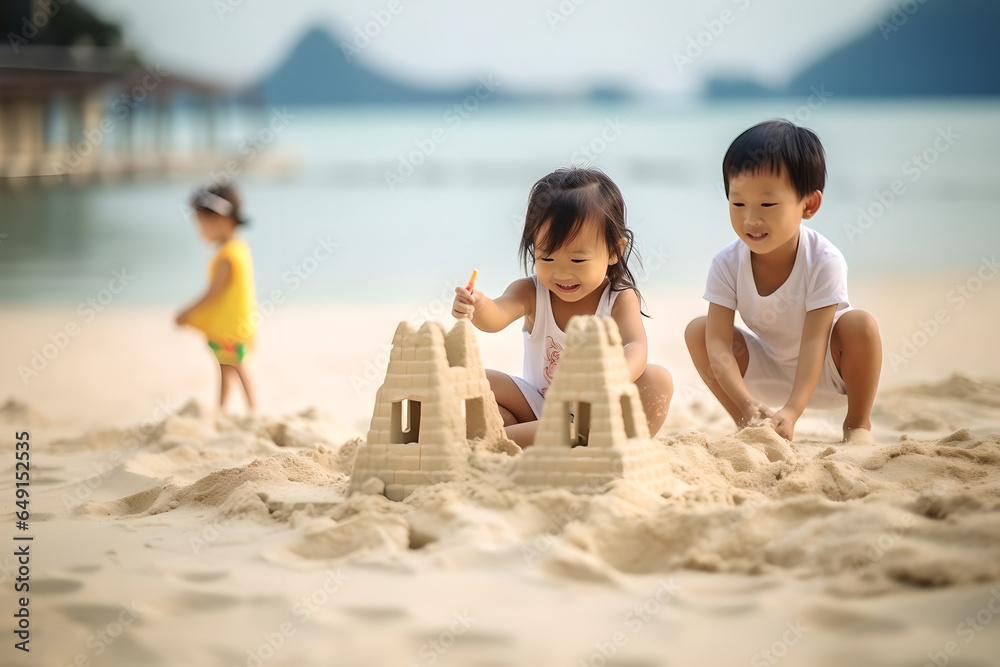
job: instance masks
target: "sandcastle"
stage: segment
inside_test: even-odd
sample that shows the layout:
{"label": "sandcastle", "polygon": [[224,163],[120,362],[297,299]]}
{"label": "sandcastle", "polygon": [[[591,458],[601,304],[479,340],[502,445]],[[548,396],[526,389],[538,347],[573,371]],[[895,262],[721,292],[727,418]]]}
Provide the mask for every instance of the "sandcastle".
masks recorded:
{"label": "sandcastle", "polygon": [[[378,391],[367,442],[359,448],[351,480],[350,491],[382,492],[389,500],[402,500],[420,486],[463,478],[474,441],[482,439],[489,444],[506,442],[500,414],[482,365],[470,321],[461,319],[447,334],[439,323],[427,322],[417,332],[405,321],[396,328],[385,381]],[[509,471],[513,481],[527,487],[563,487],[579,493],[600,492],[608,482],[624,478],[663,493],[671,483],[666,456],[651,439],[637,388],[629,379],[617,325],[611,318],[579,316],[571,318],[558,370],[547,393],[534,445],[518,455]]]}
{"label": "sandcastle", "polygon": [[629,378],[618,328],[613,319],[590,316],[575,316],[569,321],[566,344],[562,351],[558,369],[547,392],[534,444],[523,452],[513,464],[511,474],[514,481],[525,486],[559,486],[581,493],[600,491],[607,483],[623,478],[661,493],[669,489],[672,480],[666,455],[651,439],[637,387]]}
{"label": "sandcastle", "polygon": [[402,500],[420,486],[461,479],[464,475],[473,441],[482,439],[489,443],[506,442],[502,420],[483,368],[471,323],[460,319],[449,333],[437,322],[426,322],[417,331],[407,322],[399,323],[395,333],[384,383],[377,392],[374,410],[366,442],[359,448],[352,475],[350,490],[380,491],[391,500]]}

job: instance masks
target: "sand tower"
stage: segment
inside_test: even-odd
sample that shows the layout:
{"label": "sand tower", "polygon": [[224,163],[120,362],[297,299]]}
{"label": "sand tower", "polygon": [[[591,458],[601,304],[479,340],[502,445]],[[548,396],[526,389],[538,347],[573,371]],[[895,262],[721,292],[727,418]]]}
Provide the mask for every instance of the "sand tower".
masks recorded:
{"label": "sand tower", "polygon": [[350,485],[351,492],[360,490],[366,481],[377,478],[384,484],[384,495],[391,500],[402,500],[420,486],[461,479],[464,475],[473,440],[484,439],[490,443],[506,440],[501,417],[482,365],[471,322],[462,318],[447,334],[440,323],[426,322],[417,331],[407,322],[400,323],[395,333],[385,380],[378,391],[367,440],[358,450]]}
{"label": "sand tower", "polygon": [[637,388],[629,379],[619,332],[614,319],[591,316],[574,316],[569,323],[567,338],[553,381],[547,393],[534,444],[523,452],[512,465],[511,472],[514,481],[527,487],[560,486],[579,492],[597,492],[608,482],[624,478],[646,485],[656,492],[668,491],[672,482],[666,455],[651,439]]}

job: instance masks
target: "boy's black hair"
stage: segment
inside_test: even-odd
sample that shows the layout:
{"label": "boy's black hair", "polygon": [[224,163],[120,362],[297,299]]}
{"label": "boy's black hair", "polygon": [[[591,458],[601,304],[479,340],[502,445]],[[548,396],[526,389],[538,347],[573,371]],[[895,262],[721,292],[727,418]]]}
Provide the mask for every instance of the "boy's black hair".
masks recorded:
{"label": "boy's black hair", "polygon": [[642,298],[629,265],[634,253],[636,262],[641,268],[641,261],[633,248],[634,234],[626,225],[626,209],[623,196],[617,185],[601,170],[589,168],[561,168],[538,180],[531,189],[519,251],[519,256],[526,271],[530,262],[533,267],[536,235],[540,251],[548,253],[558,248],[578,234],[586,219],[595,218],[600,226],[600,232],[610,252],[618,261],[608,267],[607,275],[612,291],[634,290],[642,303]]}
{"label": "boy's black hair", "polygon": [[745,173],[755,174],[764,168],[778,176],[787,169],[789,181],[800,198],[804,198],[816,190],[823,191],[825,186],[826,168],[824,149],[817,135],[812,131],[785,120],[770,120],[751,127],[738,136],[729,147],[723,160],[723,173],[726,195],[729,195],[729,178]]}

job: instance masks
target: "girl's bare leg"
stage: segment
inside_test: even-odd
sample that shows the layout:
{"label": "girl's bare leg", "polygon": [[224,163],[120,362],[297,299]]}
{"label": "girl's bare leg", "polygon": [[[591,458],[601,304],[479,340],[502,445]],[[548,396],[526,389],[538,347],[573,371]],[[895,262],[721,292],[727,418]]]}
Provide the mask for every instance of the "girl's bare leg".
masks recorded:
{"label": "girl's bare leg", "polygon": [[220,409],[224,409],[233,383],[237,376],[235,368],[227,364],[220,364],[220,392],[219,405]]}
{"label": "girl's bare leg", "polygon": [[246,397],[248,409],[251,413],[256,412],[256,402],[255,393],[249,372],[243,363],[233,366],[242,384]]}
{"label": "girl's bare leg", "polygon": [[523,448],[533,444],[537,423],[533,411],[518,387],[508,375],[502,372],[488,369],[486,374],[503,419],[507,437]]}

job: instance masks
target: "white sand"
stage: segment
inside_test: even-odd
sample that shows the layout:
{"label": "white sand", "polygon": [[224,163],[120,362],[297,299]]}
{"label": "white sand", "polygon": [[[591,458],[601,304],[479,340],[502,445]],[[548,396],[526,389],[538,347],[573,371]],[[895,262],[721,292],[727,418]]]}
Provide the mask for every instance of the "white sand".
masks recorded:
{"label": "white sand", "polygon": [[[32,443],[31,654],[13,651],[13,556],[1,557],[3,665],[492,665],[624,665],[734,664],[849,665],[995,664],[1000,648],[1000,357],[993,352],[1000,290],[990,284],[896,370],[887,359],[945,302],[949,278],[855,286],[853,302],[874,312],[882,328],[887,360],[875,415],[875,445],[838,445],[840,414],[807,413],[790,445],[765,429],[735,430],[695,376],[680,340],[684,322],[704,309],[695,292],[650,294],[652,356],[673,370],[678,388],[670,419],[658,436],[678,481],[666,498],[621,483],[601,496],[578,496],[559,489],[529,494],[512,487],[504,474],[506,455],[476,452],[469,481],[426,488],[399,504],[371,495],[345,497],[350,466],[384,368],[379,359],[399,319],[424,304],[371,308],[286,308],[267,320],[254,367],[264,415],[254,418],[218,416],[213,409],[215,372],[198,336],[173,329],[168,309],[109,311],[88,325],[26,386],[15,370],[72,317],[72,312],[9,310],[2,315],[0,399],[17,398],[0,411],[6,431],[0,501],[13,534],[13,432],[29,429]],[[480,337],[485,364],[516,371],[520,364],[519,332]]]}

